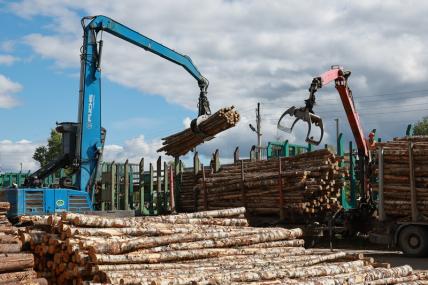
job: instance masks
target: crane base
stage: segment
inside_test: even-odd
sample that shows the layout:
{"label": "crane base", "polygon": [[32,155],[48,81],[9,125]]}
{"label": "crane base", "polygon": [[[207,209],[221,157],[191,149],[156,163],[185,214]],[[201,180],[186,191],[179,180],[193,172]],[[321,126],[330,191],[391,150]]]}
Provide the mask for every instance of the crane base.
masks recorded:
{"label": "crane base", "polygon": [[79,213],[93,211],[92,203],[88,193],[84,191],[64,188],[53,189],[51,188],[8,188],[1,192],[0,193],[0,201],[5,201],[10,202],[11,208],[8,213],[8,217],[12,218],[14,217],[26,215],[45,215],[66,212],[74,212]]}

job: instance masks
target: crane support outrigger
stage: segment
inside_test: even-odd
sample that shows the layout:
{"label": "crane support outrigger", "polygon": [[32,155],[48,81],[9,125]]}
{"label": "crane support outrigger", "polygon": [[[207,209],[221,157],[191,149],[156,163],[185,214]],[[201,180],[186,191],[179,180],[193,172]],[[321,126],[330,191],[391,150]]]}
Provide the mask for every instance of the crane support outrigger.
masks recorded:
{"label": "crane support outrigger", "polygon": [[[62,156],[30,175],[26,182],[27,188],[5,190],[6,199],[14,206],[9,214],[13,216],[43,214],[66,211],[84,212],[93,210],[91,198],[89,194],[95,181],[98,166],[102,156],[106,131],[101,126],[101,63],[103,43],[102,39],[98,40],[98,34],[104,31],[157,55],[169,61],[181,66],[195,78],[199,87],[198,116],[192,123],[192,131],[197,132],[197,125],[211,114],[207,93],[209,82],[199,71],[188,56],[179,53],[123,25],[105,16],[100,15],[81,18],[81,22],[83,30],[83,45],[81,51],[81,63],[78,114],[78,122],[65,122],[57,124],[57,131],[62,133],[62,143],[63,149]],[[59,169],[66,167],[72,169],[76,179],[72,185],[65,185],[60,183],[60,188],[53,189],[49,188],[40,188],[41,180]]]}

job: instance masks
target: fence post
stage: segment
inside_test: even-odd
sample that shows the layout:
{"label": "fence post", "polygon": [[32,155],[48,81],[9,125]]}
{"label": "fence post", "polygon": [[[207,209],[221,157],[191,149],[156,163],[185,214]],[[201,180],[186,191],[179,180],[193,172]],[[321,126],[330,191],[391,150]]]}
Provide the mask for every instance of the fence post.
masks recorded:
{"label": "fence post", "polygon": [[165,211],[169,210],[170,203],[168,203],[169,198],[168,200],[169,195],[168,191],[169,185],[168,187],[169,183],[168,174],[169,174],[168,170],[168,166],[166,161],[164,161],[163,176],[163,203],[164,211]]}
{"label": "fence post", "polygon": [[219,150],[220,149],[216,149],[216,150],[213,155],[213,169],[214,173],[217,173],[219,171],[220,167]]}
{"label": "fence post", "polygon": [[174,213],[176,212],[175,199],[175,192],[174,185],[175,187],[174,180],[174,176],[173,167],[171,166],[169,167],[169,171],[170,189],[170,202],[171,212]]}
{"label": "fence post", "polygon": [[257,159],[256,152],[256,147],[257,146],[253,145],[250,152],[250,159],[251,161],[255,161]]}
{"label": "fence post", "polygon": [[139,185],[140,197],[139,201],[140,207],[140,211],[141,215],[147,215],[149,214],[146,208],[145,207],[145,202],[144,177],[144,158],[141,158],[139,165]]}
{"label": "fence post", "polygon": [[116,200],[116,165],[114,161],[113,161],[110,166],[110,179],[111,183],[110,185],[111,199],[111,210],[115,210],[117,209]]}
{"label": "fence post", "polygon": [[235,164],[239,162],[240,152],[239,147],[236,147],[234,153],[234,162]]}
{"label": "fence post", "polygon": [[162,163],[161,156],[159,156],[157,162],[156,177],[157,185],[156,189],[157,195],[156,206],[158,214],[159,214],[162,212],[162,208],[163,202],[162,203],[163,198],[162,187]]}
{"label": "fence post", "polygon": [[155,196],[154,189],[154,183],[153,179],[154,173],[153,165],[151,162],[149,165],[149,191],[150,195],[149,211],[151,215],[156,214],[154,207],[154,202],[157,197],[153,197]]}
{"label": "fence post", "polygon": [[285,157],[289,157],[290,156],[289,151],[289,142],[287,139],[284,144],[284,155]]}
{"label": "fence post", "polygon": [[180,192],[182,180],[181,177],[181,168],[180,170],[181,162],[178,155],[176,158],[175,156],[174,163],[175,183],[174,196],[175,202],[174,202],[176,210],[180,211]]}
{"label": "fence post", "polygon": [[129,181],[129,163],[128,158],[125,162],[124,167],[124,210],[128,210],[130,209],[129,204]]}
{"label": "fence post", "polygon": [[193,171],[195,176],[198,175],[201,166],[200,161],[198,154],[198,152],[196,152],[194,153],[193,162]]}

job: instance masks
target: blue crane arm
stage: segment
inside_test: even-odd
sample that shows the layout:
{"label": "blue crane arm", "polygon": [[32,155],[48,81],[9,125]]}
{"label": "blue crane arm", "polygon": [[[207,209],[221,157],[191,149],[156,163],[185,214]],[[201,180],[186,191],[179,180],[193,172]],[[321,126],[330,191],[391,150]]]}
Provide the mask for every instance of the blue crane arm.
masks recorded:
{"label": "blue crane arm", "polygon": [[105,16],[95,16],[82,18],[82,26],[84,31],[81,62],[79,100],[78,121],[79,131],[76,135],[76,146],[75,155],[78,165],[76,185],[80,190],[89,192],[95,181],[97,169],[103,150],[103,130],[101,126],[101,73],[100,66],[102,50],[102,41],[97,41],[97,35],[99,31],[104,31],[153,53],[165,59],[181,66],[186,70],[197,80],[200,90],[198,116],[209,115],[211,114],[207,97],[208,80],[202,76],[190,58],[171,49],[125,26]]}
{"label": "blue crane arm", "polygon": [[104,31],[116,36],[117,37],[136,45],[144,49],[181,66],[185,69],[199,82],[207,85],[207,80],[202,75],[192,61],[190,57],[179,53],[147,37],[105,16],[99,15],[101,16],[88,17],[83,19],[91,19],[91,21],[86,27],[95,31]]}

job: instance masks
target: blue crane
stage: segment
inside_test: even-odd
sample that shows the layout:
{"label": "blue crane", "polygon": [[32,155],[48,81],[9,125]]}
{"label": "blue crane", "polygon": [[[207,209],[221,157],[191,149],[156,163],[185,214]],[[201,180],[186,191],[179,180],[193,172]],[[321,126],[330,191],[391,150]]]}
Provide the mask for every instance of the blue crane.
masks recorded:
{"label": "blue crane", "polygon": [[[200,90],[198,106],[198,118],[192,121],[193,130],[197,133],[197,125],[211,114],[207,96],[208,80],[202,75],[189,57],[179,53],[123,25],[105,16],[100,15],[84,17],[81,22],[84,33],[81,54],[81,63],[79,97],[78,122],[65,122],[57,124],[57,131],[62,133],[62,140],[63,152],[62,156],[30,175],[26,182],[27,188],[16,188],[8,189],[2,193],[5,197],[0,196],[0,200],[5,199],[11,202],[12,208],[10,212],[12,216],[50,213],[66,211],[82,212],[93,210],[90,191],[94,185],[98,166],[102,156],[106,132],[101,123],[101,64],[103,41],[98,39],[98,34],[104,31],[153,53],[165,59],[181,66],[196,79]],[[76,178],[74,183],[64,180],[60,182],[61,187],[56,189],[40,187],[42,179],[64,167],[74,170],[74,174]]]}

